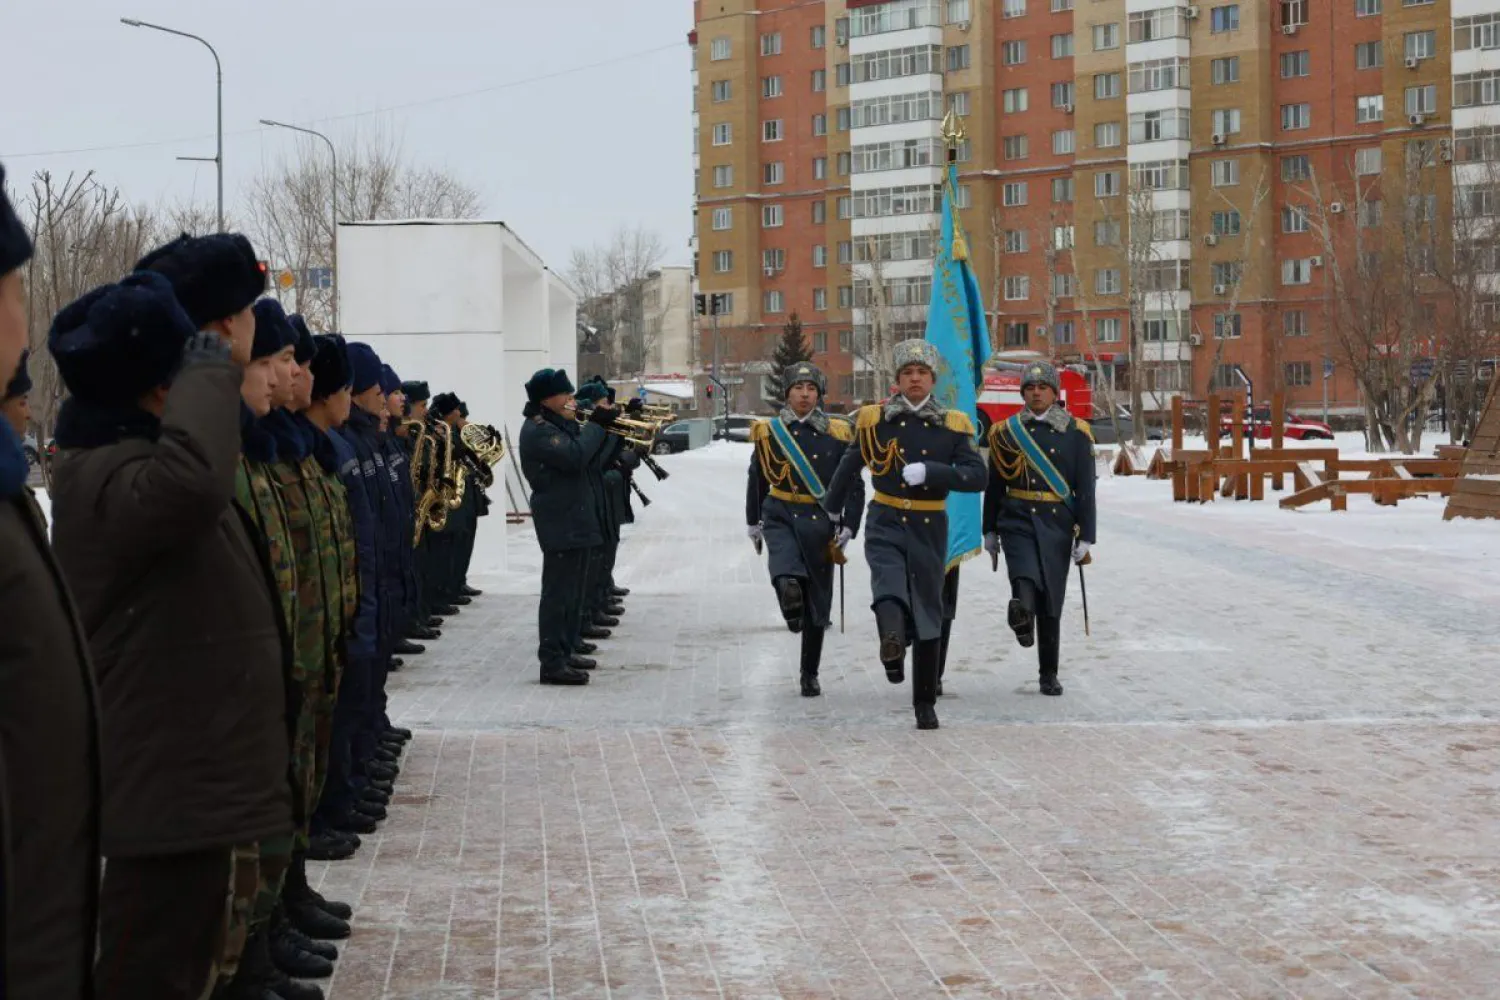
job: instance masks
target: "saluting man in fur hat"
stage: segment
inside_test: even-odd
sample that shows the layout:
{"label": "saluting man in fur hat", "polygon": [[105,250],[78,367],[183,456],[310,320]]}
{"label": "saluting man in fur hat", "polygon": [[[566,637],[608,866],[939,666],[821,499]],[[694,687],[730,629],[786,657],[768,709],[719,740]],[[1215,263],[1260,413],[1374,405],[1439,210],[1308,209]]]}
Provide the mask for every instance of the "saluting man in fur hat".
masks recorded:
{"label": "saluting man in fur hat", "polygon": [[749,537],[759,546],[763,540],[769,551],[769,571],[780,609],[790,631],[801,634],[800,684],[803,697],[820,696],[819,670],[825,630],[831,625],[835,561],[858,531],[864,503],[863,478],[854,477],[837,512],[843,519],[838,522],[821,508],[829,484],[854,439],[852,425],[842,417],[831,417],[821,409],[827,381],[824,373],[810,362],[797,362],[782,371],[786,399],[779,416],[752,424],[750,439],[754,448],[748,474],[746,512]]}
{"label": "saluting man in fur hat", "polygon": [[892,351],[899,391],[883,403],[862,407],[856,416],[856,445],[845,453],[829,492],[827,508],[837,512],[863,467],[870,470],[874,493],[865,524],[865,554],[869,564],[882,663],[892,684],[904,681],[905,646],[913,644],[913,702],[919,730],[939,728],[935,710],[945,618],[953,617],[945,604],[948,539],[946,500],[949,492],[983,492],[986,467],[973,446],[974,428],[969,415],[942,407],[933,396],[937,371],[943,362],[937,348],[923,339],[899,342]]}
{"label": "saluting man in fur hat", "polygon": [[1064,691],[1058,680],[1061,614],[1071,565],[1084,563],[1095,540],[1096,520],[1093,438],[1090,426],[1059,405],[1060,382],[1057,370],[1049,362],[1029,362],[1021,378],[1025,408],[1008,420],[992,425],[988,440],[992,468],[985,498],[985,546],[992,554],[1003,550],[1012,590],[1006,620],[1023,648],[1038,645],[1040,692],[1059,697]]}

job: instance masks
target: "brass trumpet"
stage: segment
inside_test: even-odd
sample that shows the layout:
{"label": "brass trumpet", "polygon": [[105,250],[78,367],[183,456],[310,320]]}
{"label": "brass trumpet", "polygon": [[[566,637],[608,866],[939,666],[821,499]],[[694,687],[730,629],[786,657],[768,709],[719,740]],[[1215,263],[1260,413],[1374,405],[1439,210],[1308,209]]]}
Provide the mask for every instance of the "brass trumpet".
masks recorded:
{"label": "brass trumpet", "polygon": [[[635,447],[650,450],[663,424],[657,421],[647,421],[630,419],[622,416],[617,418],[606,430],[611,433],[624,438],[626,442]],[[575,412],[578,423],[587,423],[591,418],[591,410],[580,409]]]}

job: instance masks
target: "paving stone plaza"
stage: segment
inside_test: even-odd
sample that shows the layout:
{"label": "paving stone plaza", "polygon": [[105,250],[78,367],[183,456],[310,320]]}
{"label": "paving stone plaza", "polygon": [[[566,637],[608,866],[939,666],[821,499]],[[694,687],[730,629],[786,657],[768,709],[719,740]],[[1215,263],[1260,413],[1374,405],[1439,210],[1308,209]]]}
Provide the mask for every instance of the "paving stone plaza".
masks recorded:
{"label": "paving stone plaza", "polygon": [[1006,585],[983,558],[966,564],[939,732],[915,732],[908,688],[888,685],[878,662],[859,540],[847,571],[847,632],[829,634],[820,699],[798,697],[795,638],[781,625],[763,563],[743,536],[744,446],[723,445],[670,460],[671,480],[643,484],[654,500],[620,550],[628,613],[588,688],[544,688],[536,683],[536,596],[540,559],[528,529],[511,529],[509,575],[472,581],[486,592],[392,680],[392,719],[415,730],[387,821],[353,860],[317,868],[323,892],[356,905],[355,929],[330,986],[335,1000],[387,998],[847,998],[1478,998],[1500,996],[1500,646],[1493,638],[1498,606],[1393,538],[1378,572],[1355,569],[1336,544],[1224,531],[1227,522],[1102,482],[1099,543],[1089,575],[1092,637],[1085,639],[1075,588],[1065,622],[1061,700],[1037,694],[1034,652],[1019,650],[1002,624]]}

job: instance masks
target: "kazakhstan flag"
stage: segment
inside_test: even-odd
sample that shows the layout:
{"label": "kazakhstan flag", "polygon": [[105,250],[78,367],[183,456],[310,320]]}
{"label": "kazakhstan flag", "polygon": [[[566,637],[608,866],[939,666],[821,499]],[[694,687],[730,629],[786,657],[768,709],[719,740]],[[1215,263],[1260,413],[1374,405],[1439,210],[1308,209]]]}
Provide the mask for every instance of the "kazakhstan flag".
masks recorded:
{"label": "kazakhstan flag", "polygon": [[[990,355],[991,347],[979,284],[968,260],[968,248],[955,208],[958,175],[956,164],[949,163],[943,190],[941,239],[935,262],[925,340],[936,347],[946,362],[937,378],[935,394],[942,406],[966,413],[978,428],[977,395],[983,380],[983,365]],[[983,493],[952,493],[947,498],[948,536],[947,567],[951,569],[982,550]]]}

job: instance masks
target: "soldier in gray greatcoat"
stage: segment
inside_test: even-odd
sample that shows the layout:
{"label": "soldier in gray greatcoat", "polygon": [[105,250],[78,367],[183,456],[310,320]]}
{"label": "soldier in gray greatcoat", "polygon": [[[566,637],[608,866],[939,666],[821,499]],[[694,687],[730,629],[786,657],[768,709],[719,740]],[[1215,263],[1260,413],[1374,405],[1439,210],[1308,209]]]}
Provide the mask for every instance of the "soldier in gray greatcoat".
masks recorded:
{"label": "soldier in gray greatcoat", "polygon": [[949,492],[983,492],[986,466],[973,447],[974,427],[968,414],[943,408],[932,395],[942,358],[936,347],[922,340],[908,340],[895,345],[893,357],[899,391],[883,403],[860,408],[855,422],[856,447],[848,448],[834,477],[824,507],[838,512],[863,467],[870,470],[874,493],[865,526],[865,554],[870,567],[881,659],[892,684],[904,681],[905,646],[913,642],[913,700],[919,729],[937,729],[935,706],[944,618],[944,590],[948,545],[946,501]]}
{"label": "soldier in gray greatcoat", "polygon": [[[803,697],[821,695],[818,675],[825,630],[830,626],[834,581],[833,547],[840,553],[858,530],[864,502],[863,478],[854,478],[837,513],[843,516],[839,525],[818,505],[853,438],[853,427],[843,417],[831,417],[820,409],[827,379],[815,365],[801,361],[782,372],[787,402],[777,417],[753,424],[750,437],[754,448],[747,481],[746,516],[750,538],[769,547],[769,570],[783,617],[791,631],[802,635],[800,682]],[[800,451],[811,474],[804,475],[788,454],[788,437],[793,451]]]}
{"label": "soldier in gray greatcoat", "polygon": [[1058,405],[1060,383],[1056,369],[1046,362],[1029,363],[1022,377],[1026,408],[1009,420],[993,424],[988,439],[992,469],[985,499],[985,546],[992,554],[1003,550],[1013,592],[1006,618],[1022,647],[1038,644],[1040,688],[1043,695],[1060,696],[1064,691],[1058,680],[1061,617],[1070,565],[1084,563],[1095,540],[1096,518],[1093,440],[1090,426]]}

